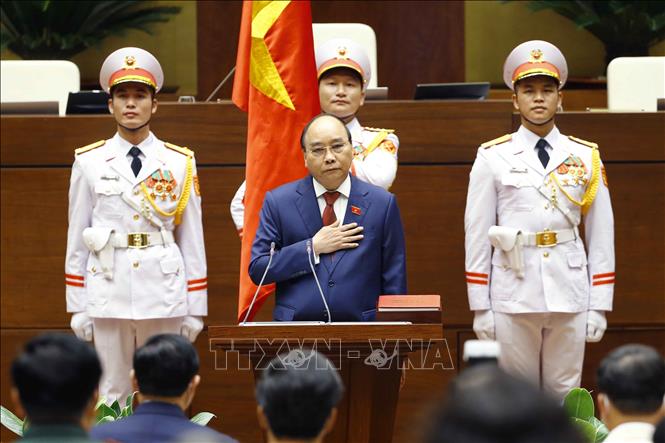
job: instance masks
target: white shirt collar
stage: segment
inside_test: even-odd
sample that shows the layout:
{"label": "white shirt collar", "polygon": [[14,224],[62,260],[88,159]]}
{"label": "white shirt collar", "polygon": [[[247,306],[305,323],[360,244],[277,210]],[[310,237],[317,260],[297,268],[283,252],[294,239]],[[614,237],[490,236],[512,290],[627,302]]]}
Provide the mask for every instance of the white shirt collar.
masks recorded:
{"label": "white shirt collar", "polygon": [[155,138],[152,132],[149,132],[149,135],[142,142],[137,145],[132,144],[122,137],[117,132],[114,136],[114,140],[120,151],[124,155],[128,155],[128,152],[131,147],[136,146],[140,149],[143,155],[150,155],[152,152],[152,146]]}
{"label": "white shirt collar", "polygon": [[553,128],[545,137],[541,137],[521,125],[517,132],[524,141],[526,146],[533,148],[535,148],[537,142],[542,138],[544,138],[552,149],[556,149],[559,142],[560,133],[557,127],[555,125]]}
{"label": "white shirt collar", "polygon": [[[342,183],[339,187],[335,190],[348,199],[350,195],[351,183],[350,175],[347,175],[346,179]],[[326,192],[329,191],[315,179],[312,177],[313,184],[316,197],[318,198]]]}
{"label": "white shirt collar", "polygon": [[656,427],[650,423],[642,422],[626,422],[617,426],[609,433],[608,438],[604,441],[609,442],[623,443],[632,441],[639,442],[651,439]]}
{"label": "white shirt collar", "polygon": [[361,140],[363,131],[363,128],[359,122],[357,118],[353,117],[355,118],[348,123],[346,125],[351,134],[352,141],[357,140]]}

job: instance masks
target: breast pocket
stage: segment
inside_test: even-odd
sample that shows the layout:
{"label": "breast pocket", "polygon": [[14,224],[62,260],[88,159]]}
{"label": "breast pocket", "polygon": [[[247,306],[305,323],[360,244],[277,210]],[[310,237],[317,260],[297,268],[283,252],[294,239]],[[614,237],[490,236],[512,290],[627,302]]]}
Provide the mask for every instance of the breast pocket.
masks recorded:
{"label": "breast pocket", "polygon": [[510,173],[502,175],[501,180],[502,185],[519,189],[524,188],[533,187],[528,178],[526,173],[518,173],[520,174],[513,173]]}
{"label": "breast pocket", "polygon": [[99,213],[105,217],[112,218],[122,218],[122,206],[123,204],[121,195],[122,191],[119,187],[119,185],[114,181],[101,180],[95,183],[94,190],[97,198],[97,202],[95,208]]}

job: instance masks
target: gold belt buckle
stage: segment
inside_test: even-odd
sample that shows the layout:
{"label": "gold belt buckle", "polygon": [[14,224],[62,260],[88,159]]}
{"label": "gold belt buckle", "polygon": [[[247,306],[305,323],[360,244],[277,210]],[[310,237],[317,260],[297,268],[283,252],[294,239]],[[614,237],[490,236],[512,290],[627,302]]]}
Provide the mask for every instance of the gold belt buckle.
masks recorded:
{"label": "gold belt buckle", "polygon": [[536,232],[536,243],[537,247],[551,247],[557,245],[557,233],[547,230],[540,232]]}
{"label": "gold belt buckle", "polygon": [[144,248],[149,246],[148,233],[128,233],[128,248]]}

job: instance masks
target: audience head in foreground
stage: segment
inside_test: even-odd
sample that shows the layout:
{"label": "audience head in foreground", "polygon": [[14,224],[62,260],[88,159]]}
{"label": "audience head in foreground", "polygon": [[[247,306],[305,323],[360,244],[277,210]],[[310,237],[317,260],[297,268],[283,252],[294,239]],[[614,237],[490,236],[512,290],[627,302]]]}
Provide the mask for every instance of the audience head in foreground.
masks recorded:
{"label": "audience head in foreground", "polygon": [[298,351],[280,355],[271,361],[268,368],[263,371],[262,377],[256,387],[257,413],[261,427],[266,431],[269,443],[286,441],[293,442],[320,442],[333,428],[337,412],[337,405],[342,397],[344,388],[341,380],[331,361],[317,352],[307,350],[302,353]]}
{"label": "audience head in foreground", "polygon": [[450,384],[442,405],[436,414],[426,442],[434,443],[580,443],[584,441],[560,405],[554,400],[529,383],[506,373],[494,365],[476,365],[464,371]]}
{"label": "audience head in foreground", "polygon": [[11,374],[14,385],[12,396],[19,409],[19,414],[25,413],[29,422],[29,427],[25,435],[26,439],[49,437],[57,437],[72,441],[86,441],[86,435],[82,428],[88,429],[93,423],[97,398],[97,389],[102,371],[100,362],[95,351],[91,346],[72,335],[57,333],[47,333],[34,338],[26,343],[22,351],[12,363]]}
{"label": "audience head in foreground", "polygon": [[201,379],[199,375],[199,359],[195,348],[185,337],[175,334],[160,334],[152,337],[134,353],[131,375],[132,383],[140,404],[133,415],[121,420],[101,425],[92,429],[92,436],[99,439],[113,439],[124,443],[135,442],[154,442],[183,441],[184,436],[194,434],[202,441],[219,442],[233,441],[226,436],[208,428],[192,423],[184,414],[191,404]]}
{"label": "audience head in foreground", "polygon": [[601,419],[611,431],[609,438],[619,434],[633,435],[641,430],[643,435],[650,440],[656,423],[665,416],[665,410],[663,403],[665,392],[665,360],[653,347],[637,344],[630,344],[619,347],[606,356],[601,363],[597,373],[597,379],[599,391],[598,398],[598,405]]}

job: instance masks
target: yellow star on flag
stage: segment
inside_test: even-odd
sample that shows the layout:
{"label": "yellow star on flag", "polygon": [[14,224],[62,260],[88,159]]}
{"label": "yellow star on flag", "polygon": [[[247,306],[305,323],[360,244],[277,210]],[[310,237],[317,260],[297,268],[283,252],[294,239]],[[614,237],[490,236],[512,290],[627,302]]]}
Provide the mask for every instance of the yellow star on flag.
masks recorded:
{"label": "yellow star on flag", "polygon": [[250,77],[250,83],[258,90],[278,103],[294,111],[295,107],[266,45],[265,36],[284,10],[291,2],[287,1],[254,1],[252,5],[251,48]]}

